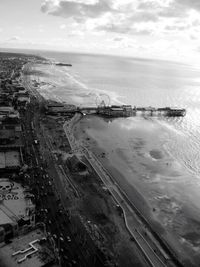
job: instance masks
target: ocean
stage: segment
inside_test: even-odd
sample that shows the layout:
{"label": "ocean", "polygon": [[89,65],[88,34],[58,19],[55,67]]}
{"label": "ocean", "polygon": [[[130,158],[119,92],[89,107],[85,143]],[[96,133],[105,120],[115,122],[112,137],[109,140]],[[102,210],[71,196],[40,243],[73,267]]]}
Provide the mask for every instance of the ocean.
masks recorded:
{"label": "ocean", "polygon": [[[186,117],[169,118],[165,117],[136,117],[124,119],[118,119],[108,122],[98,122],[102,127],[91,128],[96,123],[90,118],[85,118],[85,122],[90,126],[87,131],[102,148],[116,150],[115,156],[109,156],[110,162],[118,162],[120,166],[118,170],[125,168],[120,182],[123,187],[123,178],[141,192],[151,208],[156,207],[154,218],[158,221],[176,237],[182,253],[186,252],[192,255],[195,264],[200,261],[199,253],[200,235],[199,229],[200,225],[200,150],[200,70],[195,66],[175,62],[101,55],[48,52],[42,51],[40,55],[53,61],[72,64],[72,67],[64,67],[51,65],[35,66],[42,72],[38,79],[45,82],[41,87],[40,92],[47,98],[53,99],[80,106],[97,106],[103,99],[106,104],[130,104],[134,106],[172,107],[176,106],[187,109]],[[83,120],[83,128],[86,127]],[[131,196],[131,190],[127,193]]]}
{"label": "ocean", "polygon": [[[104,99],[106,103],[115,104],[130,104],[134,106],[172,107],[176,106],[187,109],[187,115],[183,118],[162,118],[159,122],[172,132],[171,141],[175,138],[177,139],[169,145],[174,148],[176,144],[180,149],[174,149],[174,156],[179,159],[192,172],[198,175],[200,172],[200,155],[199,151],[200,139],[200,124],[199,120],[200,112],[200,70],[192,66],[172,62],[131,58],[125,58],[110,56],[49,52],[41,52],[40,54],[45,57],[59,62],[72,63],[73,67],[51,67],[48,74],[57,86],[52,89],[44,87],[43,93],[50,94],[50,97],[54,97],[59,100],[73,103],[80,106],[89,105],[94,106],[98,104]],[[179,143],[179,135],[186,138]]]}

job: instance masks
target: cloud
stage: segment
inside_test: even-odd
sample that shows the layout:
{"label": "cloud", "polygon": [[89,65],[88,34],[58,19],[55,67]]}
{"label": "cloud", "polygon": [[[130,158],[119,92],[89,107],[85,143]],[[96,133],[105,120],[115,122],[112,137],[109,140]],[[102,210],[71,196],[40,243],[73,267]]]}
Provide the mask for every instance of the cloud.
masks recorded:
{"label": "cloud", "polygon": [[75,1],[72,0],[70,1],[63,0],[59,1],[47,0],[42,4],[41,8],[42,12],[43,12],[56,16],[60,16],[66,18],[72,18],[78,21],[84,21],[88,19],[86,18],[95,18],[101,15],[106,12],[113,11],[110,5],[110,2],[106,0],[94,1]]}
{"label": "cloud", "polygon": [[199,12],[200,10],[200,1],[198,0],[172,0],[169,5],[164,9],[160,11],[159,16],[168,17],[186,17],[191,10],[195,10]]}
{"label": "cloud", "polygon": [[[152,21],[157,21],[158,19],[154,12],[145,11],[141,10],[137,10],[138,1],[136,0],[135,1],[125,0],[124,1],[120,0],[112,1],[114,0],[103,0],[89,1],[91,2],[80,0],[45,0],[41,7],[41,11],[51,15],[63,17],[67,19],[71,18],[82,25],[84,23],[92,25],[93,23],[93,30],[98,30],[118,32],[130,32],[132,28],[133,23],[137,22]],[[93,22],[90,20],[93,19]]]}
{"label": "cloud", "polygon": [[16,41],[20,41],[22,39],[18,36],[13,36],[6,41],[11,42],[15,41],[14,42]]}
{"label": "cloud", "polygon": [[131,35],[149,35],[153,33],[153,29],[147,28],[148,29],[144,29],[147,27],[141,27],[138,25],[131,26],[127,24],[123,24],[119,25],[111,23],[103,26],[100,26],[96,29],[100,30],[104,30],[105,31],[119,33],[123,34],[127,33]]}
{"label": "cloud", "polygon": [[189,27],[189,25],[184,25],[180,26],[175,25],[171,26],[166,26],[165,29],[171,31],[183,31],[188,29]]}
{"label": "cloud", "polygon": [[[110,32],[119,34],[142,35],[147,35],[168,34],[175,32],[187,31],[192,27],[198,27],[200,6],[200,0],[46,0],[42,3],[41,10],[50,15],[64,17],[62,18],[70,19],[76,23],[76,29],[85,32],[95,33],[98,32]],[[191,11],[197,13],[195,16],[196,20],[192,19]],[[65,28],[64,24],[59,26],[62,30]],[[191,25],[187,24],[189,20]]]}
{"label": "cloud", "polygon": [[116,37],[112,40],[118,42],[123,40],[123,38],[121,37]]}
{"label": "cloud", "polygon": [[61,24],[59,27],[61,30],[66,28],[66,24]]}
{"label": "cloud", "polygon": [[127,37],[123,36],[119,36],[117,37],[116,37],[110,40],[113,45],[113,41],[114,43],[113,47],[118,48],[132,48],[137,49],[138,47],[138,45],[134,39],[135,38],[131,38],[126,36]]}
{"label": "cloud", "polygon": [[161,9],[169,7],[169,5],[174,1],[172,0],[143,0],[139,3],[138,8],[138,9],[145,10],[150,10]]}
{"label": "cloud", "polygon": [[200,11],[200,1],[198,0],[175,0],[175,3],[180,4],[178,5],[185,6],[186,8],[193,9],[199,11]]}
{"label": "cloud", "polygon": [[74,30],[70,31],[67,35],[69,37],[78,37],[76,36],[83,37],[84,36],[84,32],[80,30]]}

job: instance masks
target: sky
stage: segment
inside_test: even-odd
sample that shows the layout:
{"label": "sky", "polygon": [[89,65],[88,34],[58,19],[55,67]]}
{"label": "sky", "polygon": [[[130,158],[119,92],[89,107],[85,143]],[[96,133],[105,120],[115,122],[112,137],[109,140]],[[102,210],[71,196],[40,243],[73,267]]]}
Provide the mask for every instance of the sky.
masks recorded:
{"label": "sky", "polygon": [[200,0],[0,0],[0,48],[22,48],[80,52],[112,54],[123,56],[163,59],[171,60],[192,62],[196,63],[200,62]]}

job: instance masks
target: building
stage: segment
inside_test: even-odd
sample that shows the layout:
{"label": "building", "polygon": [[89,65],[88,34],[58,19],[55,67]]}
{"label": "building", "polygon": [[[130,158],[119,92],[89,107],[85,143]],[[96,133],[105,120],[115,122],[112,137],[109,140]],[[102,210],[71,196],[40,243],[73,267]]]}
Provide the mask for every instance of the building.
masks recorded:
{"label": "building", "polygon": [[73,105],[68,105],[60,103],[54,102],[56,103],[50,103],[45,106],[46,110],[46,114],[52,115],[56,115],[63,114],[61,115],[72,113],[70,112],[74,112],[76,111],[76,107]]}
{"label": "building", "polygon": [[46,238],[44,233],[38,228],[28,233],[19,236],[12,239],[12,243],[7,243],[2,246],[0,250],[0,261],[3,267],[14,267],[18,266],[23,267],[42,267],[46,266],[51,267],[59,267],[55,262],[55,256],[53,252],[49,249],[50,245],[49,239]]}
{"label": "building", "polygon": [[121,106],[113,105],[111,106],[99,107],[98,112],[98,114],[100,114],[107,117],[128,117],[133,115],[133,110],[131,105],[123,105]]}
{"label": "building", "polygon": [[27,105],[30,104],[30,97],[25,95],[26,96],[18,96],[16,101],[16,105],[18,110],[22,109],[26,109]]}
{"label": "building", "polygon": [[0,241],[11,238],[17,234],[24,231],[26,228],[35,227],[35,206],[32,202],[30,193],[27,192],[20,184],[10,180],[6,178],[1,178],[0,181]]}
{"label": "building", "polygon": [[14,85],[14,88],[15,92],[21,92],[25,91],[25,88],[22,86],[16,83],[12,84]]}
{"label": "building", "polygon": [[19,113],[18,111],[14,110],[14,107],[10,106],[0,106],[0,115],[5,115],[10,117],[11,118],[15,118],[19,119],[20,118]]}
{"label": "building", "polygon": [[0,129],[0,145],[4,145],[15,142],[15,132],[14,130],[6,129]]}
{"label": "building", "polygon": [[0,125],[5,124],[19,124],[20,120],[18,116],[9,115],[3,114],[5,115],[0,114]]}
{"label": "building", "polygon": [[12,97],[7,93],[1,93],[0,96],[0,106],[11,106],[12,101]]}
{"label": "building", "polygon": [[0,172],[9,171],[20,170],[21,166],[21,158],[20,151],[16,150],[3,150],[5,151],[0,151]]}
{"label": "building", "polygon": [[11,106],[0,106],[0,114],[6,114],[4,115],[11,114],[15,113],[15,111],[13,107]]}
{"label": "building", "polygon": [[17,136],[19,132],[20,133],[22,132],[22,128],[21,124],[17,121],[13,120],[12,119],[8,117],[2,118],[0,116],[0,131],[3,130],[11,130],[15,131],[15,133]]}
{"label": "building", "polygon": [[5,124],[0,122],[0,150],[1,152],[10,151],[14,150],[15,151],[21,152],[24,147],[24,145],[21,126],[18,124]]}

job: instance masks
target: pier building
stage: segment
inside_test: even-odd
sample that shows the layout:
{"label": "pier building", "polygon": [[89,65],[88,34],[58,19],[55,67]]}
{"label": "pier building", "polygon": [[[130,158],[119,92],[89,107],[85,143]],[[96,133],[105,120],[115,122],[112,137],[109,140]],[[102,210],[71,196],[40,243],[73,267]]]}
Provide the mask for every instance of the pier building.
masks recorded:
{"label": "pier building", "polygon": [[133,109],[131,105],[120,105],[122,106],[114,105],[110,105],[112,106],[89,107],[85,107],[77,108],[77,112],[81,112],[84,114],[98,114],[102,116],[115,118],[118,117],[128,117],[140,115],[149,116],[170,116],[168,117],[185,116],[186,114],[186,110],[187,109],[174,107],[175,108],[167,107],[162,108],[148,107],[136,107],[135,105]]}

